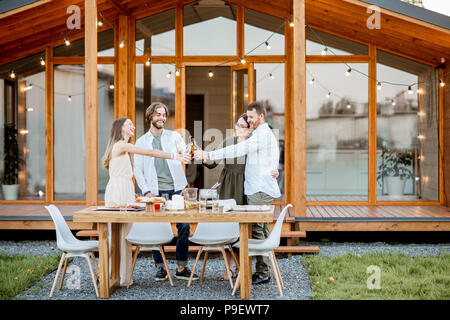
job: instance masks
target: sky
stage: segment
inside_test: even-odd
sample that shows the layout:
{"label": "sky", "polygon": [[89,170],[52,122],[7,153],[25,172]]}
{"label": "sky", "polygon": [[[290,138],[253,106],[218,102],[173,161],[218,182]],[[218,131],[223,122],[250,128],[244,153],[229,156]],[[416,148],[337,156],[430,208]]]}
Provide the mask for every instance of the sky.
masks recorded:
{"label": "sky", "polygon": [[422,0],[423,3],[425,8],[445,15],[450,16],[450,1],[448,0]]}

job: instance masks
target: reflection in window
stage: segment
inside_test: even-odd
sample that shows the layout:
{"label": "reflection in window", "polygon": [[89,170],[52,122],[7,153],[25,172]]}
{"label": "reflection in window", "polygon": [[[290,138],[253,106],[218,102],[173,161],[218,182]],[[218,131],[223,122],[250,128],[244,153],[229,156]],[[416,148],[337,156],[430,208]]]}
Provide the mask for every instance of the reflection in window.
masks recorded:
{"label": "reflection in window", "polygon": [[368,47],[365,45],[342,38],[317,30],[307,27],[306,30],[306,55],[348,55],[357,54],[359,55],[368,54]]}
{"label": "reflection in window", "polygon": [[285,188],[285,150],[285,103],[284,82],[285,76],[284,63],[279,63],[277,64],[255,64],[256,90],[256,101],[261,101],[265,104],[267,112],[267,122],[273,129],[275,136],[279,142],[280,150],[280,157],[278,169],[279,173],[278,182],[282,196],[278,200],[284,200]]}
{"label": "reflection in window", "polygon": [[250,9],[245,9],[245,26],[244,24],[245,32],[245,55],[283,55],[285,46],[284,41],[284,21],[283,19],[255,11]]}
{"label": "reflection in window", "polygon": [[184,6],[184,13],[183,44],[184,55],[236,55],[236,6],[222,1],[216,1],[211,4],[200,1],[196,3]]}
{"label": "reflection in window", "polygon": [[54,67],[54,200],[85,200],[86,194],[86,188],[85,181],[86,173],[85,168],[86,164],[85,111],[84,79],[85,75],[84,65],[59,65]]}
{"label": "reflection in window", "polygon": [[153,64],[149,67],[142,64],[136,64],[136,139],[137,139],[148,131],[149,126],[145,121],[145,111],[152,102],[162,102],[169,108],[169,116],[164,127],[167,129],[174,130],[175,126],[175,72],[173,66],[164,64]]}
{"label": "reflection in window", "polygon": [[108,172],[102,166],[102,158],[106,148],[114,118],[114,65],[110,64],[106,65],[98,65],[98,104],[97,108],[98,120],[98,192],[98,200],[104,200],[104,195],[109,176]]}
{"label": "reflection in window", "polygon": [[174,9],[137,20],[136,21],[136,55],[141,56],[149,50],[153,56],[175,56],[175,10]]}
{"label": "reflection in window", "polygon": [[[0,199],[9,200],[45,200],[46,172],[45,141],[45,67],[41,65],[40,58],[45,59],[45,54],[38,54],[0,67],[0,173],[3,183],[8,186],[2,187]],[[14,70],[14,78],[11,77],[11,70]]]}
{"label": "reflection in window", "polygon": [[[377,92],[377,199],[381,201],[393,200],[398,201],[419,200],[438,200],[439,171],[438,148],[438,71],[431,67],[391,54],[377,50],[377,79],[381,84],[381,88]],[[383,83],[384,80],[393,84]],[[411,91],[407,86],[411,84]]]}
{"label": "reflection in window", "polygon": [[[85,39],[83,38],[73,41],[72,41],[69,36],[66,39],[70,41],[70,45],[64,45],[54,48],[54,56],[85,56]],[[98,33],[98,39],[97,44],[98,56],[114,56],[114,33],[113,28],[105,31]]]}
{"label": "reflection in window", "polygon": [[307,201],[367,201],[368,189],[368,78],[355,70],[368,74],[368,64],[348,64],[354,70],[346,77],[347,66],[341,63],[333,64],[323,64],[309,63],[307,67],[307,112],[306,119],[307,153],[306,157],[307,183]]}

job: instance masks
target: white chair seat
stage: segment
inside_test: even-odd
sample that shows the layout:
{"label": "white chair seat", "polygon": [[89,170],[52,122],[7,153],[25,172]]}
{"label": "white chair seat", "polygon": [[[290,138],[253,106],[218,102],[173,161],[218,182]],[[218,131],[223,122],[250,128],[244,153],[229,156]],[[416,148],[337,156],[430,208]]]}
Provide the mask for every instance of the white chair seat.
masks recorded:
{"label": "white chair seat", "polygon": [[229,237],[221,239],[215,238],[204,238],[194,237],[194,236],[189,238],[190,241],[196,244],[207,246],[224,246],[233,243],[238,240],[238,237],[234,237],[230,238]]}
{"label": "white chair seat", "polygon": [[174,239],[173,235],[169,237],[161,238],[158,239],[146,237],[142,235],[141,236],[137,235],[128,235],[126,238],[127,241],[135,245],[146,246],[157,246],[169,243]]}

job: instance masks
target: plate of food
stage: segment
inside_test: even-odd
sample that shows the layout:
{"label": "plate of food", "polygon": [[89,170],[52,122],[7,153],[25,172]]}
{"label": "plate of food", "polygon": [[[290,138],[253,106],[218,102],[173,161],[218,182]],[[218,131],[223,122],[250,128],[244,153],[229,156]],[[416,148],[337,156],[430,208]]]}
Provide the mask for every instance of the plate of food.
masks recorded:
{"label": "plate of food", "polygon": [[141,203],[158,203],[165,202],[165,198],[163,197],[149,197],[141,196],[136,198],[136,202]]}

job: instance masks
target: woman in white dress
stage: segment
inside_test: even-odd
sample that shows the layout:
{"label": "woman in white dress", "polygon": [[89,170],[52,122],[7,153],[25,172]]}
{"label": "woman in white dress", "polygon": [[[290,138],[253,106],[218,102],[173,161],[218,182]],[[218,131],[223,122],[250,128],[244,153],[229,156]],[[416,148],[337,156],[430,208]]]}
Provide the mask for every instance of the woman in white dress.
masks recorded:
{"label": "woman in white dress", "polygon": [[[138,154],[188,163],[191,159],[189,153],[179,154],[172,154],[158,150],[146,149],[140,148],[129,142],[134,135],[135,128],[131,120],[126,118],[120,118],[114,121],[111,129],[110,136],[105,153],[102,159],[103,168],[109,171],[109,180],[105,192],[105,207],[119,207],[124,205],[128,206],[135,203],[135,190],[133,182],[132,154]],[[120,224],[120,285],[125,287],[131,269],[132,259],[132,249],[131,244],[127,242],[125,238],[130,230],[132,224]]]}

